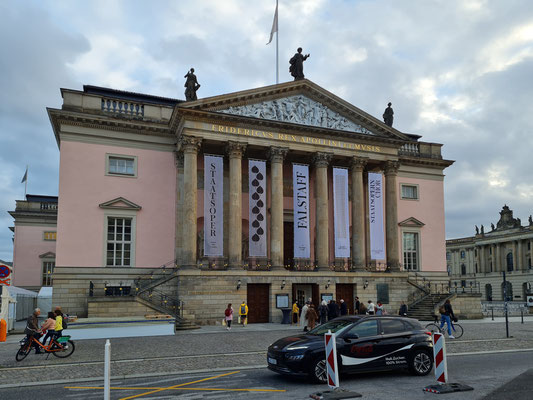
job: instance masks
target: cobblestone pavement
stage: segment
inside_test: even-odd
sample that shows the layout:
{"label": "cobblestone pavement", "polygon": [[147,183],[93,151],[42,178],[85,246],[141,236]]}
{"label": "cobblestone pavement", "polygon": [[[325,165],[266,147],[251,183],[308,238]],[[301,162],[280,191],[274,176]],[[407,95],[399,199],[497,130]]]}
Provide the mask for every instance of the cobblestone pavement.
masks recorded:
{"label": "cobblestone pavement", "polygon": [[[235,327],[232,331],[211,327],[193,333],[181,332],[173,336],[144,337],[112,339],[112,375],[117,376],[169,374],[200,370],[214,370],[227,368],[266,365],[265,356],[268,345],[278,339],[299,332],[295,328],[281,329],[279,325],[273,325],[260,329]],[[67,359],[59,359],[52,356],[30,354],[23,362],[16,362],[15,355],[18,348],[17,337],[10,337],[10,343],[0,343],[0,370],[4,383],[38,382],[69,379],[94,378],[103,376],[104,339],[77,341],[75,353]],[[504,323],[494,323],[465,321],[461,323],[465,331],[462,339],[446,341],[449,354],[518,349],[533,349],[533,321],[528,321],[523,324],[515,322],[510,323],[510,334],[514,337],[506,339]]]}

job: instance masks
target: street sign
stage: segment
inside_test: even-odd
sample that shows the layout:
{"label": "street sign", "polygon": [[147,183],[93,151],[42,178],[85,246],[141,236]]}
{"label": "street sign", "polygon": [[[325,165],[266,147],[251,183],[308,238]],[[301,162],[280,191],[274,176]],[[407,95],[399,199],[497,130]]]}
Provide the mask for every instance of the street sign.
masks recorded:
{"label": "street sign", "polygon": [[11,277],[10,279],[11,270],[9,266],[2,264],[0,264],[0,285],[3,286],[10,286],[11,284]]}
{"label": "street sign", "polygon": [[528,295],[527,298],[527,306],[529,307],[533,307],[533,295]]}

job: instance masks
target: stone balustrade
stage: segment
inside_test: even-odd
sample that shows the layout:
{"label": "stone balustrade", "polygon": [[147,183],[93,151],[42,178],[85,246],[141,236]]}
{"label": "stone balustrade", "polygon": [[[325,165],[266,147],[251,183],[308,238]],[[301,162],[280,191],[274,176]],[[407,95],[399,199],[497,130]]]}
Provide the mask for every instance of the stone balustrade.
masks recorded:
{"label": "stone balustrade", "polygon": [[120,100],[105,98],[101,98],[101,111],[108,112],[118,114],[122,114],[137,117],[144,117],[144,106],[143,104]]}

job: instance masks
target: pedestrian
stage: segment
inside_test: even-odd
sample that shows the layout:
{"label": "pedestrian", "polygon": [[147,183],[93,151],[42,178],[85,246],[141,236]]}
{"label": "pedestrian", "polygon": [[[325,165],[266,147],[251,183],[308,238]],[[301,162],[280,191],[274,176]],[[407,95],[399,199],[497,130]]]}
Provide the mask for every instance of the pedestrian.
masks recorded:
{"label": "pedestrian", "polygon": [[320,319],[320,324],[323,324],[327,322],[328,313],[328,309],[327,304],[325,300],[324,299],[319,307],[318,311]]}
{"label": "pedestrian", "polygon": [[330,300],[329,304],[328,305],[328,320],[331,320],[339,316],[339,308],[335,301],[336,300]]}
{"label": "pedestrian", "polygon": [[379,300],[376,307],[376,315],[382,316],[385,312],[384,308],[381,302]]}
{"label": "pedestrian", "polygon": [[347,305],[343,299],[340,299],[340,315],[343,316],[348,314],[348,310]]}
{"label": "pedestrian", "polygon": [[306,332],[307,332],[308,328],[308,319],[307,314],[309,306],[309,302],[305,302],[307,303],[302,307],[301,311],[300,320],[300,326],[303,327],[303,331]]}
{"label": "pedestrian", "polygon": [[313,304],[310,304],[307,312],[308,322],[308,326],[310,330],[314,329],[318,316],[316,312],[315,308]]}
{"label": "pedestrian", "polygon": [[63,316],[62,312],[60,308],[56,308],[55,313],[55,329],[54,327],[55,333],[54,338],[58,338],[62,336],[62,332],[64,328],[63,325]]}
{"label": "pedestrian", "polygon": [[46,341],[50,338],[54,337],[55,331],[55,313],[53,312],[48,312],[48,317],[41,327],[41,331],[46,333],[42,342],[43,345],[46,345]]}
{"label": "pedestrian", "polygon": [[375,313],[375,307],[374,303],[370,300],[368,300],[367,313],[369,315],[374,315]]}
{"label": "pedestrian", "polygon": [[233,318],[234,311],[230,302],[227,306],[227,307],[225,310],[225,320],[227,328],[225,329],[230,330],[231,330],[231,325]]}
{"label": "pedestrian", "polygon": [[440,328],[442,329],[444,325],[444,323],[448,323],[447,324],[448,335],[450,339],[454,339],[456,338],[452,335],[451,318],[456,319],[449,299],[447,299],[444,304],[444,305],[439,308],[439,312],[441,315],[441,319]]}
{"label": "pedestrian", "polygon": [[360,313],[360,309],[361,303],[358,296],[357,298],[356,296],[355,301],[356,299],[355,304],[354,314],[358,314]]}
{"label": "pedestrian", "polygon": [[298,324],[299,310],[297,300],[295,300],[293,305],[292,308],[292,323],[294,324]]}
{"label": "pedestrian", "polygon": [[404,301],[402,301],[399,310],[399,315],[402,316],[407,316],[407,312],[408,310],[407,306]]}
{"label": "pedestrian", "polygon": [[360,315],[364,315],[367,314],[367,308],[363,302],[360,303],[359,313]]}
{"label": "pedestrian", "polygon": [[245,326],[247,322],[246,323],[248,312],[248,307],[245,302],[244,299],[239,308],[239,314],[241,323],[243,327]]}
{"label": "pedestrian", "polygon": [[[27,335],[25,340],[30,341],[32,337],[38,340],[42,335],[38,325],[38,318],[41,313],[40,309],[36,308],[32,314],[27,319],[27,323],[24,332]],[[36,355],[41,353],[40,346],[36,342],[32,342],[32,346],[36,349],[35,350]]]}

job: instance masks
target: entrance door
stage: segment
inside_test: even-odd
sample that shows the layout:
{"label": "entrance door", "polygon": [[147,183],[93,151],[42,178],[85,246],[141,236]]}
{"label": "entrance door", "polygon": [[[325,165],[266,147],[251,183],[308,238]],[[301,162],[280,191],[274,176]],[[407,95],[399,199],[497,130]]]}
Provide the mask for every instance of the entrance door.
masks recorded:
{"label": "entrance door", "polygon": [[354,295],[353,297],[354,289],[354,284],[336,284],[336,302],[340,307],[340,300],[343,299],[347,306],[349,314],[354,314]]}
{"label": "entrance door", "polygon": [[248,319],[248,323],[265,323],[269,322],[269,309],[270,303],[269,298],[270,288],[270,284],[247,284],[247,302],[249,310]]}
{"label": "entrance door", "polygon": [[317,310],[320,303],[319,294],[319,288],[318,284],[292,284],[293,294],[293,303],[295,299],[301,308],[311,297],[312,302]]}
{"label": "entrance door", "polygon": [[284,265],[294,266],[294,223],[292,222],[285,221],[283,226],[284,232],[284,250],[283,254],[284,258]]}

